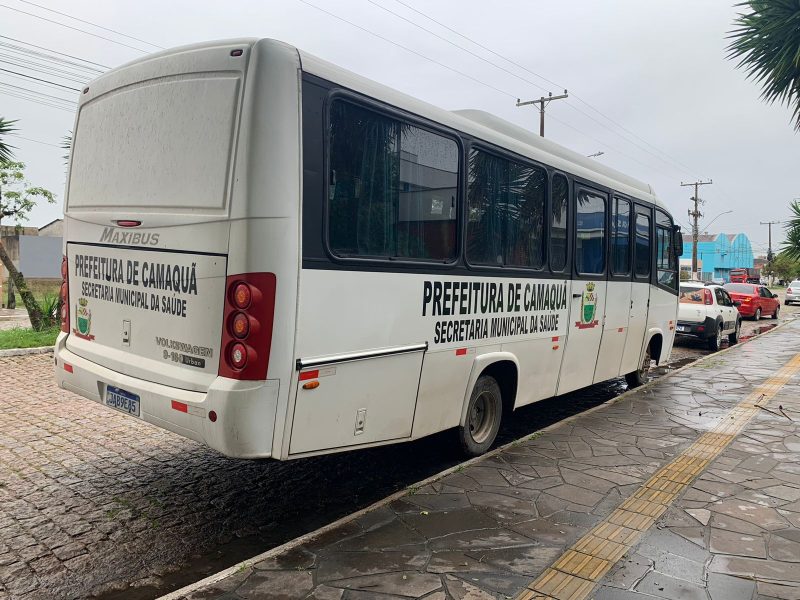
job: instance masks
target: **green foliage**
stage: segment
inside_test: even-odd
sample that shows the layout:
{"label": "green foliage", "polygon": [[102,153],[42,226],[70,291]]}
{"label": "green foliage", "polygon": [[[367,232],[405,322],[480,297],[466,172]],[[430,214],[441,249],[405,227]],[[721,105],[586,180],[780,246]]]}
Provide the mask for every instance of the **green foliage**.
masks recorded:
{"label": "green foliage", "polygon": [[24,172],[25,166],[22,162],[5,161],[0,163],[0,221],[7,217],[11,217],[19,224],[26,220],[38,201],[44,200],[50,203],[55,203],[55,195],[44,187],[32,186],[25,178]]}
{"label": "green foliage", "polygon": [[783,244],[783,248],[782,253],[795,260],[800,260],[800,201],[796,200],[790,204],[790,209],[792,213],[792,217],[784,225],[786,232],[786,238]]}
{"label": "green foliage", "polygon": [[13,125],[17,121],[9,121],[0,117],[0,163],[11,161],[13,157],[13,151],[14,147],[6,143],[3,138],[7,135],[17,130]]}
{"label": "green foliage", "polygon": [[770,266],[772,272],[780,279],[787,281],[797,278],[800,274],[800,261],[799,261],[791,255],[784,251],[778,254],[772,262]]}
{"label": "green foliage", "polygon": [[53,346],[61,328],[52,326],[40,331],[36,331],[30,328],[15,328],[7,330],[0,330],[0,350],[7,349],[27,348]]}
{"label": "green foliage", "polygon": [[800,2],[796,0],[750,0],[737,5],[749,7],[750,13],[740,13],[729,36],[732,40],[728,47],[728,58],[739,60],[737,67],[744,69],[748,77],[762,86],[762,98],[769,103],[777,101],[788,106],[792,111],[796,130],[800,130]]}

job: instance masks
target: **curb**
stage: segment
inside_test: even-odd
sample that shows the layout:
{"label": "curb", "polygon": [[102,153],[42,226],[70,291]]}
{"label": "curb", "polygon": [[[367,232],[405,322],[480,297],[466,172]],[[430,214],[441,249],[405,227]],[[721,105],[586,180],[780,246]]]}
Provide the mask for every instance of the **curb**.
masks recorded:
{"label": "curb", "polygon": [[0,350],[0,358],[5,357],[10,357],[30,355],[43,354],[51,353],[55,350],[53,346],[44,346],[46,347],[23,348]]}
{"label": "curb", "polygon": [[199,589],[216,583],[257,563],[292,549],[350,522],[371,511],[382,507],[408,495],[409,489],[423,487],[465,467],[481,462],[494,456],[531,438],[556,429],[570,423],[577,418],[587,415],[620,401],[629,395],[646,389],[673,375],[677,374],[706,360],[717,357],[762,336],[766,335],[794,322],[793,318],[785,321],[766,331],[748,338],[746,342],[737,344],[699,358],[677,369],[669,371],[657,379],[649,381],[641,386],[626,391],[608,401],[554,423],[531,434],[505,444],[482,455],[457,464],[423,480],[412,484],[360,510],[345,516],[331,523],[260,554],[240,562],[224,570],[162,596],[155,600],[178,600]]}

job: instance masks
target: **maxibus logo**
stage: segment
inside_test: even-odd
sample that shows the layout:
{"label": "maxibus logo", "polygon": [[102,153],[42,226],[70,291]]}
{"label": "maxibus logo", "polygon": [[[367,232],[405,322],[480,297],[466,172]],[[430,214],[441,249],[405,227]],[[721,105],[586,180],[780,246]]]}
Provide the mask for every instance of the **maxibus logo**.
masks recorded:
{"label": "maxibus logo", "polygon": [[158,244],[160,234],[156,233],[149,233],[120,230],[112,227],[105,227],[100,238],[101,243],[123,244],[149,246],[154,246]]}

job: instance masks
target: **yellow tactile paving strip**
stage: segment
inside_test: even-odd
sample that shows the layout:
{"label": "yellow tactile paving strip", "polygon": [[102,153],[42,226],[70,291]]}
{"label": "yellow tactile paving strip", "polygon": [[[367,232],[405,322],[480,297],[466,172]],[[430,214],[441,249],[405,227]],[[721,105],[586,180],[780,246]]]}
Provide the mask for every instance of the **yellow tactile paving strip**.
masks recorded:
{"label": "yellow tactile paving strip", "polygon": [[583,600],[589,596],[599,581],[657,520],[670,505],[743,429],[751,419],[800,369],[800,354],[797,354],[772,376],[753,390],[748,396],[727,413],[715,427],[702,435],[682,453],[655,473],[631,496],[625,500],[609,515],[579,540],[549,567],[518,596],[516,600]]}

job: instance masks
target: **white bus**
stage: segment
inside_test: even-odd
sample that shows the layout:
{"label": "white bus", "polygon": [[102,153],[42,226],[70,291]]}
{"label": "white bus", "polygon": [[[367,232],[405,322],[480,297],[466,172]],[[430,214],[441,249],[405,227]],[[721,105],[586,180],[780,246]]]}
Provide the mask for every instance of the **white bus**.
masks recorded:
{"label": "white bus", "polygon": [[55,350],[56,380],[61,387],[201,443],[231,457],[287,459],[412,440],[453,427],[466,453],[478,455],[492,446],[501,418],[521,406],[619,376],[640,385],[652,361],[665,362],[672,348],[677,308],[679,232],[651,187],[480,110],[446,111],[414,99],[274,40],[243,39],[200,44],[166,51],[117,68],[92,82],[80,95],[66,195],[62,329]]}

